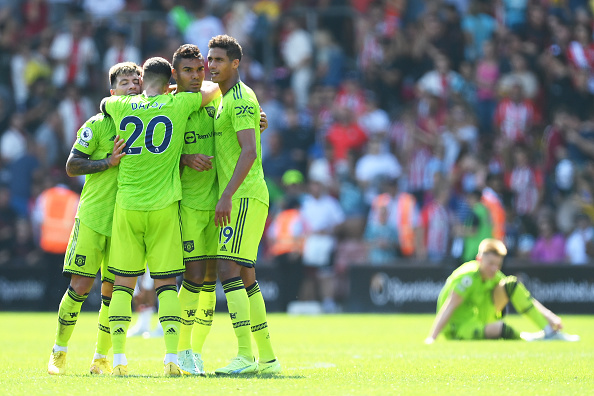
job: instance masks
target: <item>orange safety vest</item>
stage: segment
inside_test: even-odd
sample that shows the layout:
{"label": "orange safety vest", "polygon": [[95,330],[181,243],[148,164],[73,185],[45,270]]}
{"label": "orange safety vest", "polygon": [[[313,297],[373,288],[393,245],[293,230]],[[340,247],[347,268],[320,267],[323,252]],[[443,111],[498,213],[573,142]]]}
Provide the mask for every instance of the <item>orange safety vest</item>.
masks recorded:
{"label": "orange safety vest", "polygon": [[274,225],[276,233],[273,235],[274,241],[270,249],[270,253],[275,256],[293,252],[302,252],[303,244],[303,240],[301,237],[293,235],[293,226],[297,220],[299,222],[300,214],[298,209],[288,209],[279,213],[274,222]]}
{"label": "orange safety vest", "polygon": [[505,223],[506,215],[505,210],[502,206],[498,199],[489,195],[483,194],[482,197],[481,202],[486,206],[490,213],[493,226],[493,230],[492,233],[494,238],[501,240],[503,240],[505,236]]}
{"label": "orange safety vest", "polygon": [[39,198],[42,206],[43,220],[41,225],[40,242],[41,248],[48,253],[61,254],[65,253],[68,244],[73,223],[80,198],[78,194],[64,187],[56,186],[44,191]]}
{"label": "orange safety vest", "polygon": [[413,195],[406,193],[400,193],[397,197],[397,210],[400,215],[399,217],[398,232],[401,252],[405,256],[412,256],[415,250],[415,234],[413,224],[413,213],[416,201]]}

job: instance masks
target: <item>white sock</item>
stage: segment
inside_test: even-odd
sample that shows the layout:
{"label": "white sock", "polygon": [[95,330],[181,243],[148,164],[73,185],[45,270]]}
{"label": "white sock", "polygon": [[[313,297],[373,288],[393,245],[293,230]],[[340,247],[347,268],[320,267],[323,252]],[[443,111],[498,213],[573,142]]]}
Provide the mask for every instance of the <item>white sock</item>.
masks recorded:
{"label": "white sock", "polygon": [[55,352],[60,351],[67,352],[68,347],[67,346],[63,347],[64,346],[59,346],[55,344],[53,347],[53,351]]}
{"label": "white sock", "polygon": [[543,330],[544,330],[546,336],[548,336],[554,333],[555,333],[555,329],[554,331],[549,323]]}
{"label": "white sock", "polygon": [[164,360],[164,364],[173,363],[178,364],[178,358],[177,354],[172,354],[168,353],[167,355],[166,353]]}
{"label": "white sock", "polygon": [[94,360],[107,358],[107,356],[105,355],[100,354],[96,353],[95,352],[93,359]]}
{"label": "white sock", "polygon": [[113,365],[113,367],[115,367],[119,365],[123,365],[125,366],[127,365],[127,361],[126,357],[124,353],[120,353],[122,354],[114,354]]}

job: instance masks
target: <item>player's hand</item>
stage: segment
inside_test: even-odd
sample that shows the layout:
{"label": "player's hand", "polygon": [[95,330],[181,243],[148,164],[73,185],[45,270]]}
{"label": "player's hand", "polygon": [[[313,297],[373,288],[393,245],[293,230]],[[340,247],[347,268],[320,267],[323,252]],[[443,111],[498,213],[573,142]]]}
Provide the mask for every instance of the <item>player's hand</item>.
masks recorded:
{"label": "player's hand", "polygon": [[227,198],[224,194],[219,200],[216,206],[215,211],[215,226],[220,227],[227,226],[230,222],[230,216],[232,208],[232,203],[231,198]]}
{"label": "player's hand", "polygon": [[116,135],[114,142],[114,148],[113,148],[111,156],[109,157],[109,161],[110,167],[114,167],[118,165],[119,164],[122,157],[126,155],[126,154],[123,150],[125,146],[125,140],[118,135]]}
{"label": "player's hand", "polygon": [[261,115],[260,122],[260,132],[262,133],[263,131],[267,129],[268,125],[267,115],[266,114],[260,106],[260,117]]}
{"label": "player's hand", "polygon": [[187,166],[199,172],[211,170],[213,167],[211,160],[215,157],[202,154],[187,154],[182,156],[182,163]]}
{"label": "player's hand", "polygon": [[432,336],[428,336],[425,340],[424,343],[428,345],[434,344],[435,340]]}
{"label": "player's hand", "polygon": [[559,317],[555,314],[551,312],[551,314],[547,316],[547,319],[550,325],[553,330],[558,331],[562,329],[563,327],[562,321],[560,317]]}

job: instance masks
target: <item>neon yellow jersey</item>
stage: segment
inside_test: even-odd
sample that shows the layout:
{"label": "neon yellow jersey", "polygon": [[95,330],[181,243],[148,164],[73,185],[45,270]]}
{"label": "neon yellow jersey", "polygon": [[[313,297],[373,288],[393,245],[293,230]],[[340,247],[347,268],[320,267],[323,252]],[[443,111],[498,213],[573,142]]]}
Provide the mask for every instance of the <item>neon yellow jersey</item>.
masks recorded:
{"label": "neon yellow jersey", "polygon": [[[84,184],[76,217],[84,224],[94,231],[107,236],[111,236],[112,222],[117,189],[117,180],[118,168],[114,167],[97,173],[86,175]],[[77,133],[77,138],[72,148],[87,155],[92,160],[101,160],[111,155],[116,134],[114,124],[112,119],[101,114],[97,114],[86,121]]]}
{"label": "neon yellow jersey", "polygon": [[[199,172],[188,167],[184,168],[181,178],[182,188],[182,197],[181,204],[196,210],[214,210],[218,200],[218,186],[216,170],[216,161],[212,159],[213,169],[206,171]],[[193,113],[187,123],[184,138],[184,146],[182,150],[182,154],[196,154],[198,153],[210,156],[214,156],[215,152],[214,129],[214,117],[221,99],[222,98],[218,97],[203,108]]]}
{"label": "neon yellow jersey", "polygon": [[263,173],[260,137],[260,117],[259,104],[255,94],[247,85],[240,81],[225,94],[218,108],[214,124],[215,134],[215,158],[217,165],[217,175],[219,182],[219,197],[229,182],[232,176],[241,152],[241,148],[237,138],[237,132],[246,129],[254,129],[257,151],[257,157],[244,181],[235,193],[232,199],[247,198],[254,198],[269,206],[269,196]]}
{"label": "neon yellow jersey", "polygon": [[125,155],[119,164],[117,203],[123,210],[152,211],[168,207],[172,202],[179,201],[182,196],[179,166],[186,128],[186,124],[191,113],[199,109],[201,105],[202,95],[198,93],[180,93],[175,95],[160,95],[148,97],[144,94],[132,96],[109,97],[105,103],[105,111],[113,117],[117,133],[126,140]]}
{"label": "neon yellow jersey", "polygon": [[474,260],[463,264],[454,271],[448,278],[438,297],[437,310],[438,313],[452,291],[464,298],[462,304],[457,307],[450,319],[449,323],[459,323],[469,318],[476,317],[481,317],[479,309],[492,301],[492,292],[498,282],[506,276],[499,270],[491,280],[483,280],[480,273],[478,261]]}

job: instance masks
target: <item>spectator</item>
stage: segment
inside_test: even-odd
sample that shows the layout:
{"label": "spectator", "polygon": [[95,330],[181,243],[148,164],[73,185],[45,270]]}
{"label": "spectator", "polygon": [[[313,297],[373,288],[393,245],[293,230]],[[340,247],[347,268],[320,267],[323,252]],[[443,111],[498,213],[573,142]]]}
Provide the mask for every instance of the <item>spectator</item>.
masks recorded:
{"label": "spectator", "polygon": [[321,300],[324,311],[329,313],[336,312],[337,308],[335,301],[334,275],[332,265],[332,258],[336,242],[335,234],[336,228],[344,222],[344,214],[337,200],[328,194],[323,182],[310,178],[309,185],[310,194],[306,196],[302,204],[301,212],[306,226],[309,231],[304,240],[303,260],[305,268],[305,275],[300,291],[300,300]]}
{"label": "spectator", "polygon": [[465,199],[471,210],[460,231],[464,241],[464,248],[462,258],[464,262],[472,260],[475,256],[479,245],[483,239],[492,237],[493,228],[490,214],[487,208],[480,202],[482,194],[480,190],[474,190],[465,194]]}
{"label": "spectator", "polygon": [[306,225],[300,212],[300,203],[297,197],[292,197],[287,200],[284,208],[273,220],[267,231],[268,244],[270,245],[269,252],[273,258],[273,262],[282,274],[284,295],[289,298],[282,303],[285,309],[290,302],[298,299],[299,289],[303,275],[303,265],[302,261],[303,249],[303,238],[307,231]]}
{"label": "spectator", "polygon": [[485,3],[478,0],[472,0],[469,7],[469,11],[462,19],[462,25],[465,35],[465,56],[467,60],[476,60],[482,58],[484,54],[484,43],[491,39],[496,29],[496,21],[492,16],[485,12]]}
{"label": "spectator", "polygon": [[530,255],[530,259],[537,264],[550,264],[562,262],[565,258],[565,239],[561,234],[556,232],[554,222],[548,216],[538,221],[538,236]]}
{"label": "spectator", "polygon": [[0,138],[0,160],[6,164],[10,164],[24,156],[27,151],[28,132],[24,129],[24,115],[21,113],[14,113],[12,116],[9,128],[3,132]]}
{"label": "spectator", "polygon": [[534,72],[528,69],[527,61],[524,55],[520,53],[516,53],[511,56],[511,71],[503,75],[500,80],[498,89],[501,96],[506,96],[510,94],[516,84],[520,84],[522,88],[523,97],[527,99],[534,100],[539,92],[540,89],[538,80]]}
{"label": "spectator", "polygon": [[499,76],[499,67],[496,56],[494,43],[491,41],[484,41],[482,50],[484,54],[478,62],[476,70],[477,96],[476,110],[481,133],[492,133],[493,117],[496,106],[496,86]]}
{"label": "spectator", "polygon": [[340,162],[346,161],[348,152],[352,150],[358,151],[362,150],[367,140],[367,136],[356,121],[355,115],[346,107],[339,107],[335,109],[335,121],[330,127],[327,134],[327,140],[329,144],[333,146],[334,150],[335,166]]}
{"label": "spectator", "polygon": [[524,89],[521,83],[516,82],[511,85],[509,97],[503,98],[497,106],[494,121],[498,132],[498,136],[504,140],[507,145],[522,142],[527,143],[531,143],[531,128],[539,122],[539,116],[532,102],[528,99],[524,97]]}
{"label": "spectator", "polygon": [[53,75],[53,83],[57,88],[62,88],[70,84],[74,84],[79,87],[84,88],[88,87],[92,81],[91,77],[92,75],[91,70],[93,66],[98,64],[99,54],[92,38],[87,35],[84,28],[83,21],[78,19],[73,19],[68,22],[69,30],[56,35],[51,44],[50,53],[51,60],[55,63]]}
{"label": "spectator", "polygon": [[[140,65],[142,62],[140,51],[137,47],[128,42],[128,35],[124,28],[120,27],[114,29],[110,34],[110,45],[103,58],[103,70],[105,75],[109,75],[109,69],[115,64],[123,62],[133,62]],[[110,85],[106,82],[106,88]]]}
{"label": "spectator", "polygon": [[371,206],[367,221],[367,225],[379,222],[379,216],[378,209],[382,201],[387,201],[388,215],[388,221],[398,232],[400,255],[404,257],[412,257],[424,253],[418,249],[423,246],[421,242],[422,236],[420,225],[420,215],[415,197],[411,194],[399,190],[398,185],[398,179],[386,179],[383,184],[380,195],[377,196]]}
{"label": "spectator", "polygon": [[364,234],[364,238],[367,244],[368,254],[368,260],[371,265],[376,266],[394,264],[396,263],[398,244],[398,234],[396,228],[388,220],[388,199],[376,200],[376,209],[378,218],[377,222],[367,224]]}
{"label": "spectator", "polygon": [[541,200],[542,175],[530,162],[528,151],[526,146],[515,146],[513,154],[514,162],[512,170],[506,176],[506,184],[513,195],[513,206],[516,213],[521,216],[533,214],[536,210]]}
{"label": "spectator", "polygon": [[58,137],[61,144],[61,152],[65,157],[69,154],[72,144],[76,138],[76,134],[80,126],[89,118],[95,114],[95,107],[89,97],[84,94],[78,86],[71,84],[66,87],[65,94],[58,106],[57,110],[60,115],[62,122],[62,135]]}
{"label": "spectator", "polygon": [[2,185],[0,188],[0,267],[10,262],[14,252],[14,248],[16,229],[17,215],[10,205],[10,189],[6,186]]}
{"label": "spectator", "polygon": [[283,24],[284,32],[283,34],[284,38],[281,44],[281,52],[284,62],[291,72],[291,87],[295,96],[298,108],[304,108],[308,105],[309,90],[310,86],[313,81],[313,71],[312,67],[313,57],[313,45],[312,38],[309,33],[300,26],[298,20],[293,17],[288,17]]}
{"label": "spectator", "polygon": [[342,81],[346,62],[343,50],[335,41],[331,33],[327,30],[319,30],[314,34],[315,50],[315,64],[316,68],[315,72],[316,82],[323,86],[331,86],[337,88]]}
{"label": "spectator", "polygon": [[357,160],[355,173],[356,179],[365,195],[365,201],[369,206],[374,200],[379,193],[380,183],[384,178],[395,179],[401,176],[402,170],[397,158],[392,153],[383,151],[381,145],[382,142],[379,137],[374,137],[368,141],[366,152],[362,157]]}
{"label": "spectator", "polygon": [[365,97],[365,108],[363,113],[358,116],[358,121],[360,126],[366,133],[368,137],[376,136],[381,139],[385,139],[390,125],[389,117],[387,112],[379,107],[377,95],[371,91],[367,91]]}
{"label": "spectator", "polygon": [[424,205],[421,212],[421,221],[423,237],[423,248],[419,250],[422,252],[422,256],[426,256],[430,262],[435,263],[441,262],[448,256],[450,248],[450,230],[452,226],[450,213],[447,206],[450,196],[449,186],[443,182],[435,187],[434,200]]}
{"label": "spectator", "polygon": [[568,261],[574,265],[583,265],[591,262],[594,251],[594,227],[592,227],[591,220],[585,213],[579,213],[575,218],[575,229],[568,237],[565,246],[565,254]]}
{"label": "spectator", "polygon": [[208,2],[204,0],[194,1],[192,5],[192,10],[193,18],[191,22],[183,32],[183,36],[186,43],[194,44],[198,46],[199,49],[207,54],[208,44],[211,38],[221,34],[225,34],[225,30],[222,21],[216,16],[209,13],[208,6]]}

